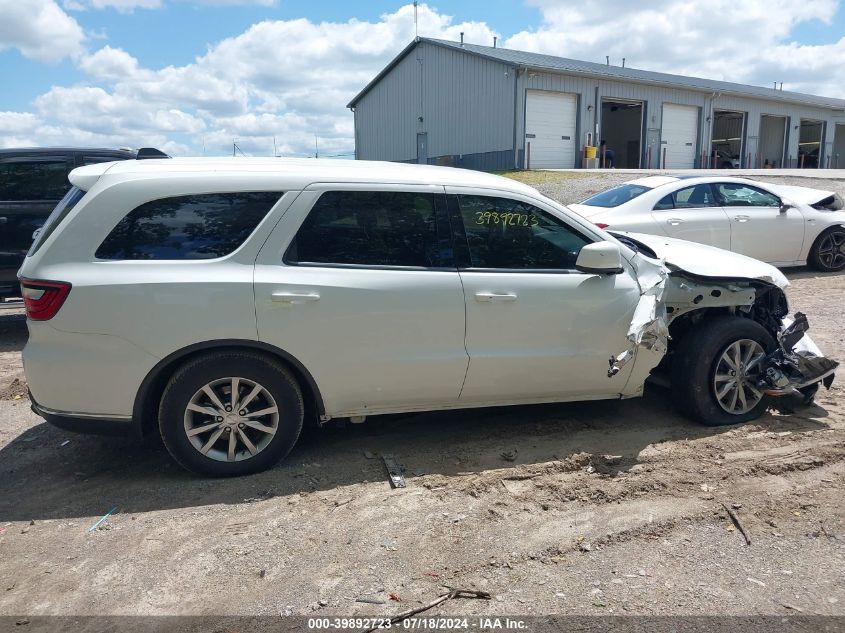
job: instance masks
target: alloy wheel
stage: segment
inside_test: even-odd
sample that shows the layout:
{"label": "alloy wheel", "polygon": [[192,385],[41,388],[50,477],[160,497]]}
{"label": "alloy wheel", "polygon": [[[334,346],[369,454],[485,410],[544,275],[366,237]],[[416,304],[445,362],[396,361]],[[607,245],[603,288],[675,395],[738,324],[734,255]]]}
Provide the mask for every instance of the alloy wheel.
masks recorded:
{"label": "alloy wheel", "polygon": [[213,460],[227,462],[241,461],[252,458],[266,448],[274,438],[279,426],[279,407],[270,392],[259,383],[240,377],[228,377],[215,380],[203,386],[191,398],[184,412],[184,429],[188,439],[194,448],[203,455]]}
{"label": "alloy wheel", "polygon": [[714,394],[721,408],[732,415],[741,415],[753,409],[762,399],[763,393],[755,387],[762,372],[760,362],[766,355],[762,346],[756,341],[749,339],[741,339],[730,344],[723,352],[716,365],[713,381]]}
{"label": "alloy wheel", "polygon": [[833,231],[824,236],[819,244],[818,251],[818,256],[819,260],[823,266],[829,269],[837,269],[845,264],[845,231]]}

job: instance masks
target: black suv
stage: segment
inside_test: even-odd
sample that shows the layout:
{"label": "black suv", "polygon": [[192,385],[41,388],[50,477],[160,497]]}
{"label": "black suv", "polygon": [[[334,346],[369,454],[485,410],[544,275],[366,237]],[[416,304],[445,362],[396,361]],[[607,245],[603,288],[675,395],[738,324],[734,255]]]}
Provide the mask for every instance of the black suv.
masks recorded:
{"label": "black suv", "polygon": [[136,152],[131,150],[76,148],[26,148],[22,149],[0,149],[0,297],[19,294],[16,275],[32,242],[33,233],[42,226],[49,214],[71,187],[68,177],[69,172],[77,167],[89,164],[131,159],[136,158]]}

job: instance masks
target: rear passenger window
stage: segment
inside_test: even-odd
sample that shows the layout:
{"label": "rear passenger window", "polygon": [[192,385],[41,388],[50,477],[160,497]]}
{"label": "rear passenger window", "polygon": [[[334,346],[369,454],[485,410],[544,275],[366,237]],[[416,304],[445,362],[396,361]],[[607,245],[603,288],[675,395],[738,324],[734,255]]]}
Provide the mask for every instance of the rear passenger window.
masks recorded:
{"label": "rear passenger window", "polygon": [[242,244],[281,196],[282,192],[247,192],[201,194],[164,198],[146,203],[136,208],[121,220],[98,248],[95,255],[98,259],[115,260],[197,260],[221,257],[230,254]]}
{"label": "rear passenger window", "polygon": [[[322,194],[306,218],[285,255],[285,262],[291,264],[436,267],[441,266],[441,248],[443,240],[439,240],[436,218],[437,204],[445,205],[443,197],[424,193],[378,191],[334,191]],[[448,242],[448,233],[442,237]]]}

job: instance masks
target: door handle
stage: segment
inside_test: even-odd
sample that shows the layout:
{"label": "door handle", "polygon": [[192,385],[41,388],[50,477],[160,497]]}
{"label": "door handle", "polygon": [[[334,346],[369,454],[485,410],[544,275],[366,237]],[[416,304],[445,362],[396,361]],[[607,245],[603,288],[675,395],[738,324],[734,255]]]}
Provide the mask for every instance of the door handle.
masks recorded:
{"label": "door handle", "polygon": [[734,216],[734,221],[735,220],[742,223],[742,222],[746,222],[750,220],[750,216],[746,215],[736,215],[738,216]]}
{"label": "door handle", "polygon": [[668,224],[673,226],[677,226],[683,223],[683,220],[679,218],[671,218],[666,220]]}
{"label": "door handle", "polygon": [[475,294],[476,300],[480,302],[512,302],[517,300],[517,295],[514,293],[501,293],[479,292]]}
{"label": "door handle", "polygon": [[272,301],[280,303],[296,304],[319,301],[320,295],[316,293],[299,293],[277,292],[272,294]]}

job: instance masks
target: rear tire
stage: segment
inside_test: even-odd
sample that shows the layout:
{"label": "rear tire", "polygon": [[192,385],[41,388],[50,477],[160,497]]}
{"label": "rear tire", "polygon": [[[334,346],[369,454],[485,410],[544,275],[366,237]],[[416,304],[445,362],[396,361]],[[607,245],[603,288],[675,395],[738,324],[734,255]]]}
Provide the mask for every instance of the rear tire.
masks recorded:
{"label": "rear tire", "polygon": [[820,234],[811,249],[808,258],[808,265],[817,270],[825,272],[835,272],[845,269],[845,227],[831,227]]}
{"label": "rear tire", "polygon": [[[732,369],[732,359],[753,359],[772,351],[776,344],[773,338],[759,323],[747,318],[727,316],[711,319],[686,334],[675,351],[672,366],[672,394],[676,405],[681,412],[695,421],[710,426],[737,424],[755,419],[764,413],[769,403],[769,398],[752,388],[756,366],[746,373],[747,363],[739,362],[739,370]],[[742,380],[746,374],[750,380]]]}
{"label": "rear tire", "polygon": [[172,456],[181,466],[197,474],[215,477],[237,476],[259,472],[271,467],[287,455],[297,441],[303,426],[304,406],[301,390],[291,373],[278,361],[262,354],[248,351],[226,351],[202,355],[187,362],[175,372],[164,391],[159,409],[159,429],[165,445]]}

